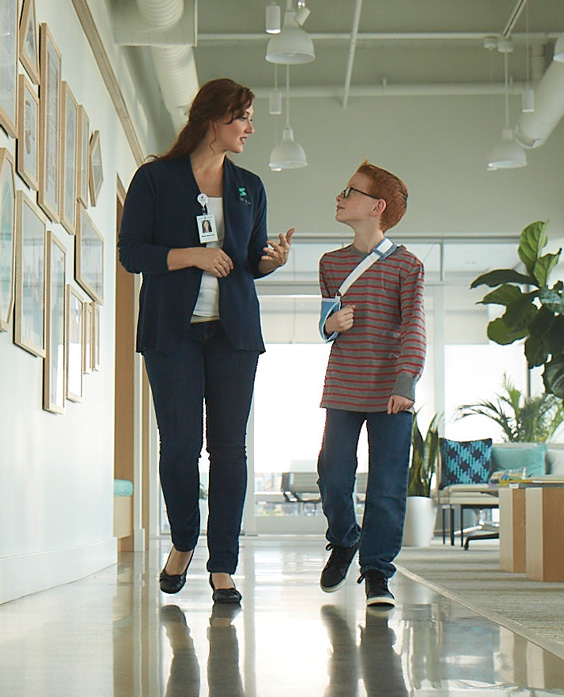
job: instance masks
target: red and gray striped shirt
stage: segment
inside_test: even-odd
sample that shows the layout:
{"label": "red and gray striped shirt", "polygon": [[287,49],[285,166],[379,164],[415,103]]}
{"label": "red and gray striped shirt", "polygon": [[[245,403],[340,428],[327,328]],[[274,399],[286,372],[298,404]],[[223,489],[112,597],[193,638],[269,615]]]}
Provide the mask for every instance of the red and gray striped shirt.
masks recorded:
{"label": "red and gray striped shirt", "polygon": [[[401,245],[388,256],[374,263],[349,289],[343,299],[342,306],[355,305],[354,324],[350,330],[340,333],[333,343],[327,367],[321,407],[366,412],[386,411],[389,399],[394,393],[415,400],[415,384],[421,375],[424,366],[426,346],[423,294],[424,270],[421,261]],[[325,298],[332,298],[345,278],[366,255],[351,245],[323,255],[319,267],[321,295]]]}

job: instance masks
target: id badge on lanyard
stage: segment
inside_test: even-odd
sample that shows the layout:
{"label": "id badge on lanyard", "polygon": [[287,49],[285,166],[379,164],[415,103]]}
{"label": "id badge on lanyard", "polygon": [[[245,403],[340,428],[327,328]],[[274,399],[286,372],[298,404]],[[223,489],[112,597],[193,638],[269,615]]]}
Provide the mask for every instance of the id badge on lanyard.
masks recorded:
{"label": "id badge on lanyard", "polygon": [[219,240],[216,227],[215,216],[211,214],[208,214],[207,209],[208,198],[206,194],[200,193],[197,198],[198,203],[202,206],[203,215],[197,215],[196,219],[200,241],[203,245],[212,242],[216,242]]}

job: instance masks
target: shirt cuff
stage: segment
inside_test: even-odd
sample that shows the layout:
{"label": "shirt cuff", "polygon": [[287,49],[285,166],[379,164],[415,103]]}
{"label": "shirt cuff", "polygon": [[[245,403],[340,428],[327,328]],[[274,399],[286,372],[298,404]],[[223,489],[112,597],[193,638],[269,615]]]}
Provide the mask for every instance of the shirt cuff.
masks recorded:
{"label": "shirt cuff", "polygon": [[397,378],[392,394],[402,396],[415,402],[415,390],[416,378],[406,373],[400,373]]}

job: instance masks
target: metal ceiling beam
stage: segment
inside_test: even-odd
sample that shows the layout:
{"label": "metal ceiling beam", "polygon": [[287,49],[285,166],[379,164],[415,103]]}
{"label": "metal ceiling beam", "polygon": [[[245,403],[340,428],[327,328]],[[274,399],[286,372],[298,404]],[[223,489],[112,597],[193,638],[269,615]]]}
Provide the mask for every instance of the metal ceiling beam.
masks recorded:
{"label": "metal ceiling beam", "polygon": [[[365,85],[348,88],[348,97],[365,98],[386,97],[421,96],[455,96],[496,95],[505,93],[503,83],[496,84],[488,83],[445,83],[423,84],[391,84],[387,82],[381,85]],[[340,101],[342,94],[342,87],[338,85],[327,85],[322,87],[308,86],[302,86],[292,87],[292,98],[335,98]],[[262,88],[252,88],[257,99],[268,98],[271,90],[270,86]],[[520,95],[526,84],[519,82],[513,82],[510,88],[510,95]]]}
{"label": "metal ceiling beam", "polygon": [[[385,33],[369,32],[359,32],[357,36],[357,42],[426,41],[432,42],[455,41],[461,41],[474,42],[482,44],[485,38],[498,36],[498,32],[487,31],[483,32],[389,32]],[[197,39],[198,45],[242,41],[267,43],[270,36],[264,33],[199,33]],[[562,31],[552,31],[548,32],[530,32],[527,37],[526,33],[513,33],[512,38],[514,43],[519,42],[526,43],[528,37],[529,43],[544,42],[557,39]],[[313,42],[338,41],[349,44],[351,36],[348,32],[321,33],[308,33]]]}
{"label": "metal ceiling beam", "polygon": [[519,18],[521,13],[527,4],[527,0],[517,0],[516,4],[511,14],[501,35],[505,39],[510,37],[515,26]]}
{"label": "metal ceiling beam", "polygon": [[362,0],[356,0],[355,9],[353,19],[353,23],[351,31],[349,49],[346,72],[345,82],[343,96],[343,108],[347,107],[355,55],[362,4]]}

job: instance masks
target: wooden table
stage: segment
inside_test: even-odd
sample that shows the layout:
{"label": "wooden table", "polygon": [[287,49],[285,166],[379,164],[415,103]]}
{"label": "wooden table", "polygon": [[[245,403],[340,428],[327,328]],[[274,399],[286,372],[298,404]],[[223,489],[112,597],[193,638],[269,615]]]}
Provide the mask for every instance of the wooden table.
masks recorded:
{"label": "wooden table", "polygon": [[519,573],[526,573],[526,520],[525,487],[510,485],[506,487],[500,487],[498,491],[499,501],[500,528],[499,533],[500,544],[499,549],[499,562],[500,570]]}
{"label": "wooden table", "polygon": [[526,524],[526,577],[534,580],[558,582],[564,580],[564,485],[557,486],[533,485],[525,489]]}

